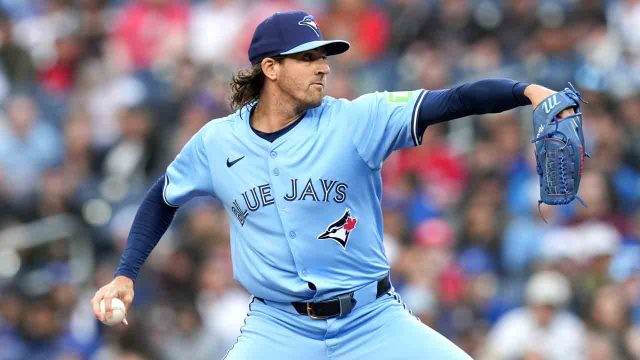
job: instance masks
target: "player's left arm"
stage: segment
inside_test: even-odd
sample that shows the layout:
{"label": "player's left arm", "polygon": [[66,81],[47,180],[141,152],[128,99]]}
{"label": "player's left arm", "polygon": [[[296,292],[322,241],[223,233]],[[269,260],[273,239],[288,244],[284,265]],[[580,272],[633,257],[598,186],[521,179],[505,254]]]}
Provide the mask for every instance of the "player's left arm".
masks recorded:
{"label": "player's left arm", "polygon": [[[434,90],[429,91],[420,105],[417,128],[418,134],[422,134],[427,126],[438,123],[472,115],[501,112],[521,106],[530,105],[534,108],[542,101],[556,92],[540,85],[519,82],[508,79],[488,79],[464,84],[450,89]],[[573,109],[568,109],[560,115],[566,116],[572,113]]]}

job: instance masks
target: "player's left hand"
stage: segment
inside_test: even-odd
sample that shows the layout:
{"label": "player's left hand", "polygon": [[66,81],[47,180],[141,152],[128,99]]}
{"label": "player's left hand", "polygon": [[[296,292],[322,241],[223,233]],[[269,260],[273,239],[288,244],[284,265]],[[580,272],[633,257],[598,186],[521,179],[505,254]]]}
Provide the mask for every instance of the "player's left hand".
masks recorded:
{"label": "player's left hand", "polygon": [[[557,92],[542,86],[534,84],[531,84],[525,88],[524,94],[529,98],[532,104],[532,108],[536,109],[540,103],[549,97]],[[562,111],[559,115],[560,118],[562,118],[575,114],[574,108],[569,108]]]}

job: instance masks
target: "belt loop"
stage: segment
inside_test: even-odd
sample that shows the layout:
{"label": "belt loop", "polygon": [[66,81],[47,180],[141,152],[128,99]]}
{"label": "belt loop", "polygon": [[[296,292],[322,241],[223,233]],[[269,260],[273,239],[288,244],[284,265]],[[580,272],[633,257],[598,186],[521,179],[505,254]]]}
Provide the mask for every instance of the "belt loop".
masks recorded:
{"label": "belt loop", "polygon": [[385,294],[391,289],[390,275],[389,271],[385,277],[379,280],[377,284],[376,298],[377,298]]}
{"label": "belt loop", "polygon": [[350,313],[351,311],[354,307],[357,301],[355,300],[353,296],[353,292],[346,294],[339,296],[338,296],[340,311],[339,315],[340,317]]}

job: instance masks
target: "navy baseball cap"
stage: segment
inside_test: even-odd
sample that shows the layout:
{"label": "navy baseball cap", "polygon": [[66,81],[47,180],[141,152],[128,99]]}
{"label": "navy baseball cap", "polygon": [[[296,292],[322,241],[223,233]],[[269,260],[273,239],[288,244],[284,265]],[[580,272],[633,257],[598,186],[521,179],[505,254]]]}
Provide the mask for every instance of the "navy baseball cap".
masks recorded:
{"label": "navy baseball cap", "polygon": [[280,55],[288,55],[306,51],[322,47],[327,50],[327,55],[334,55],[342,53],[348,50],[350,46],[348,42],[341,40],[325,40],[312,15],[302,11],[289,11],[287,12],[278,12],[272,15],[259,24],[254,33],[248,52],[250,62],[255,65],[260,62],[265,58]]}

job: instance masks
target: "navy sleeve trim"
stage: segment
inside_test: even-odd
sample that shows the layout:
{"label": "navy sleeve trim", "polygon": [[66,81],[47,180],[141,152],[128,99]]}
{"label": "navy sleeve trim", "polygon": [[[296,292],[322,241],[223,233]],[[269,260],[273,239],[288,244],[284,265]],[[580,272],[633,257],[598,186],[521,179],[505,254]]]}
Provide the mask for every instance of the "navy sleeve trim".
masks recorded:
{"label": "navy sleeve trim", "polygon": [[426,90],[422,90],[417,101],[414,106],[412,114],[412,121],[411,125],[412,133],[412,137],[414,144],[414,146],[418,146],[422,143],[423,131],[419,132],[418,129],[418,120],[422,102],[423,102],[425,96],[428,91]]}
{"label": "navy sleeve trim", "polygon": [[163,183],[166,187],[165,176],[159,178],[153,186],[148,191],[137,212],[128,237],[127,242],[114,276],[125,276],[135,281],[142,266],[151,252],[170,225],[178,208],[172,207],[165,203],[163,193]]}

